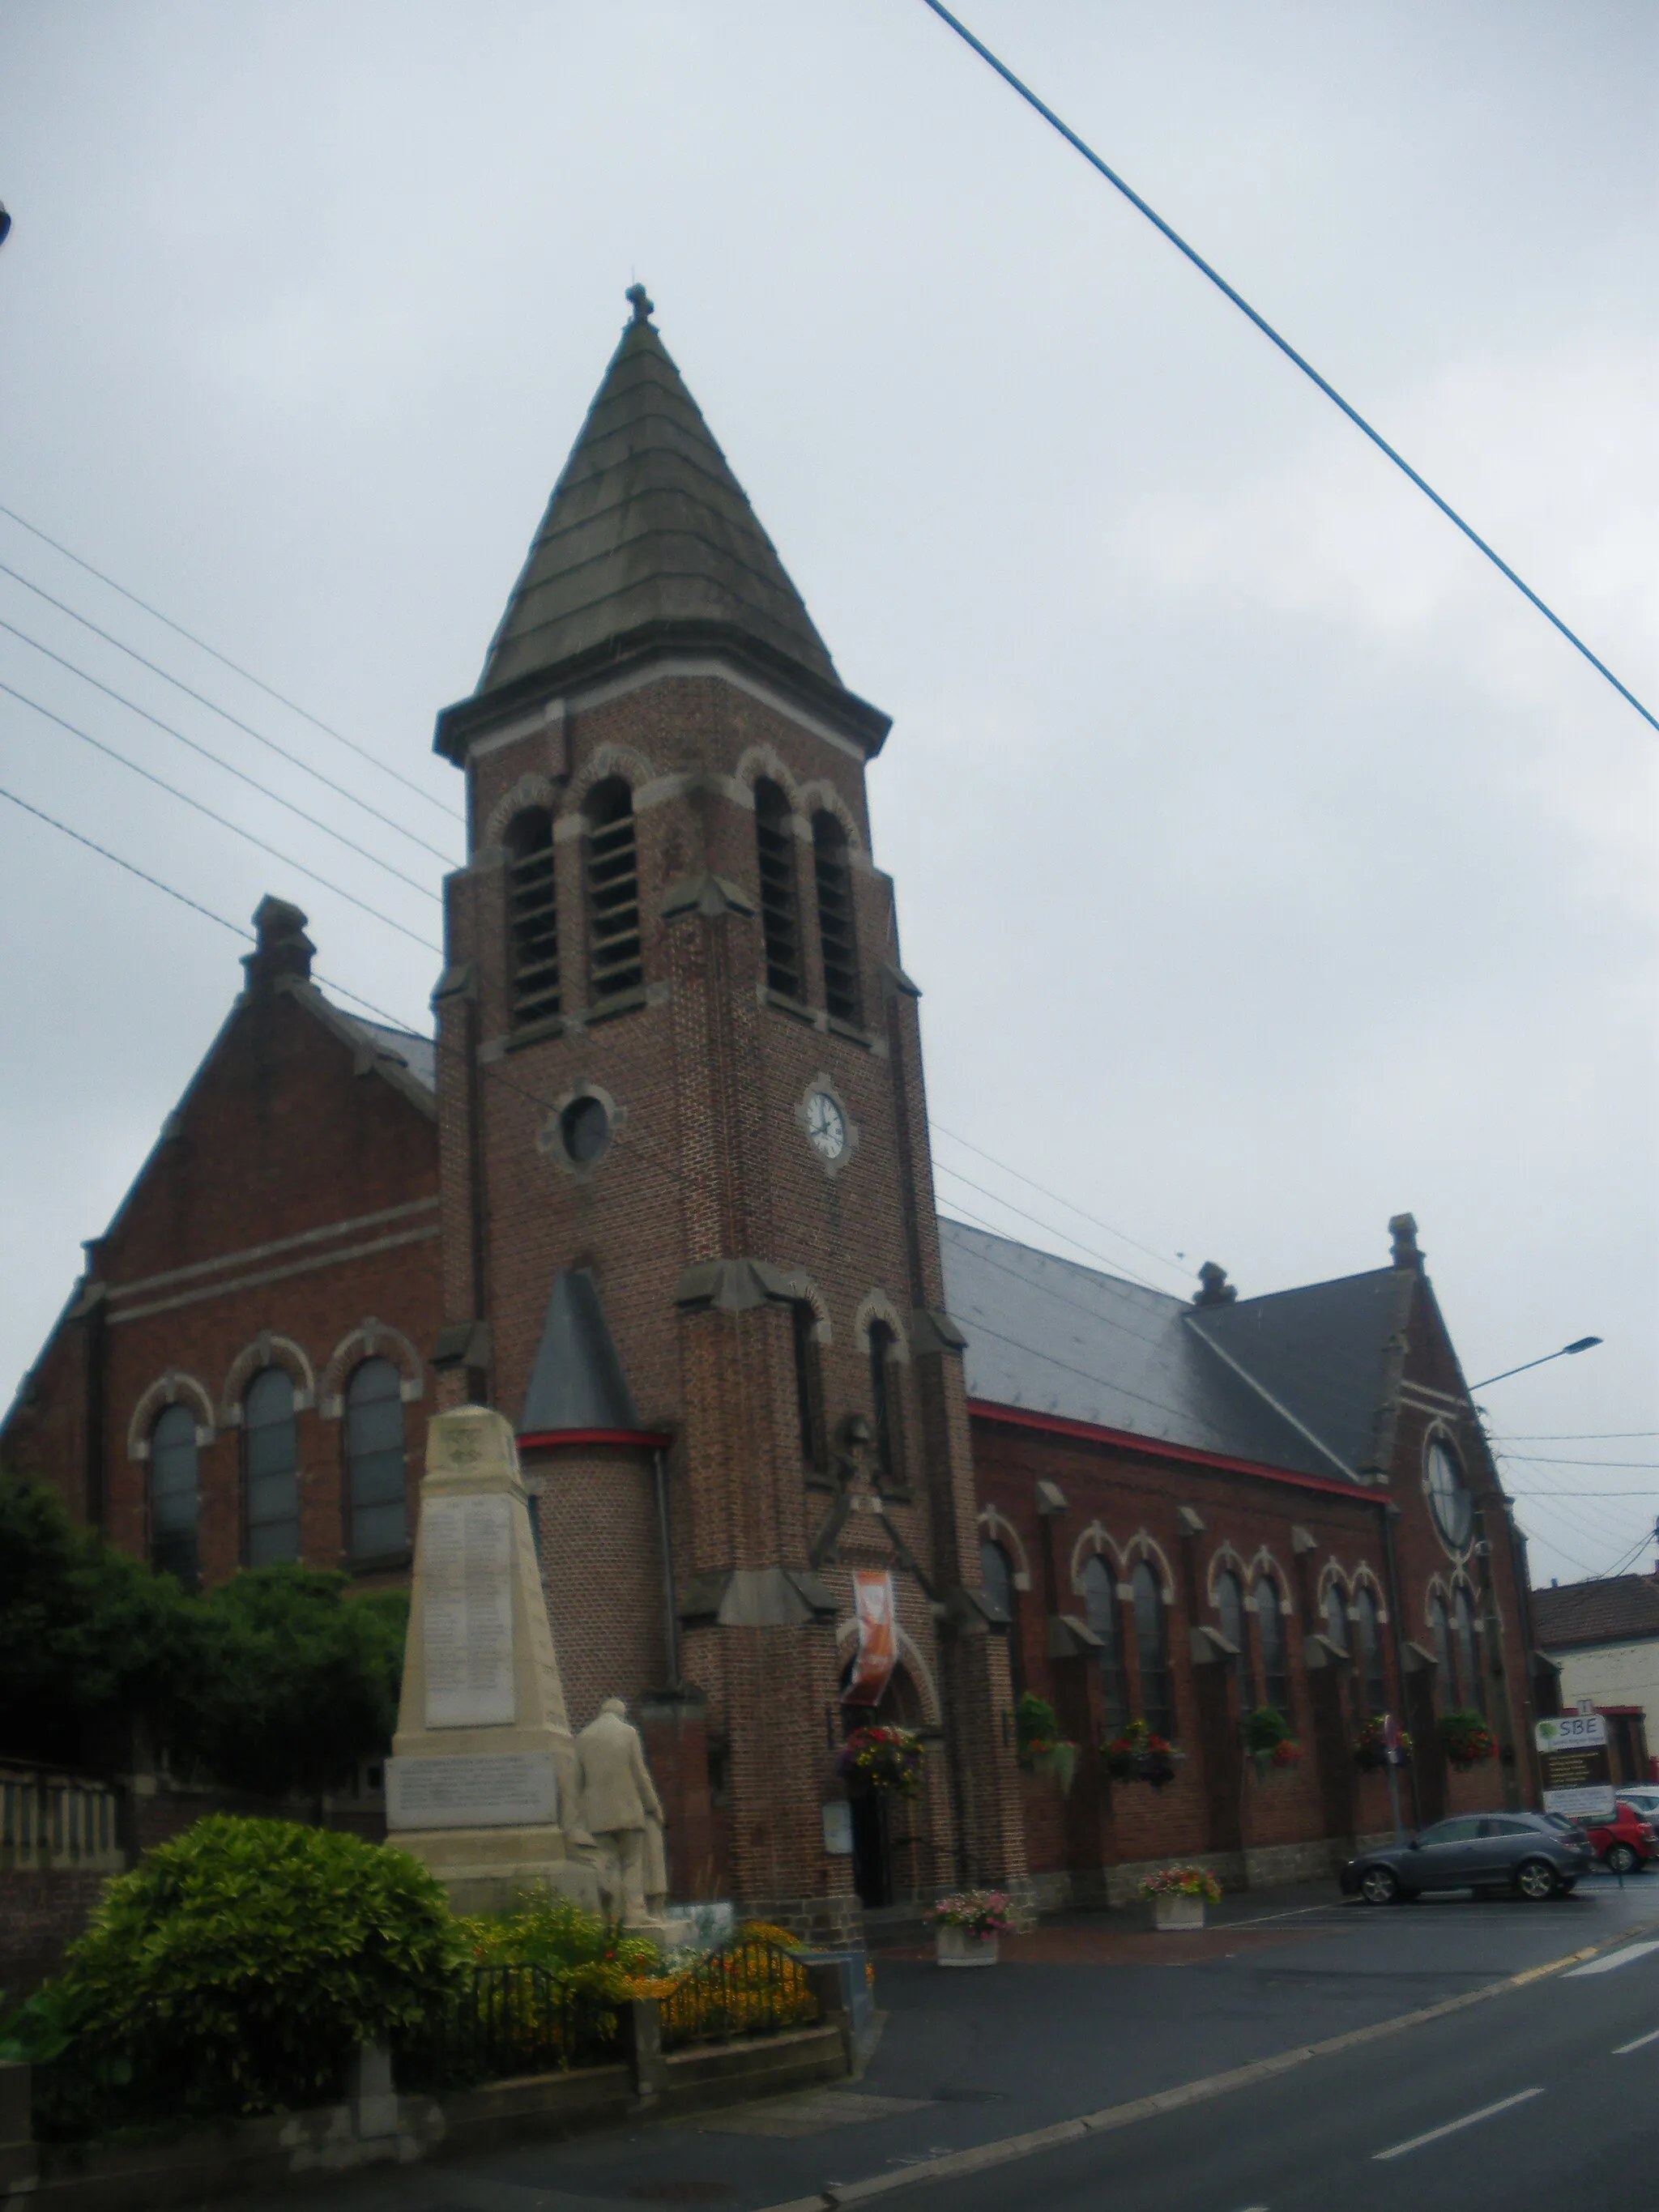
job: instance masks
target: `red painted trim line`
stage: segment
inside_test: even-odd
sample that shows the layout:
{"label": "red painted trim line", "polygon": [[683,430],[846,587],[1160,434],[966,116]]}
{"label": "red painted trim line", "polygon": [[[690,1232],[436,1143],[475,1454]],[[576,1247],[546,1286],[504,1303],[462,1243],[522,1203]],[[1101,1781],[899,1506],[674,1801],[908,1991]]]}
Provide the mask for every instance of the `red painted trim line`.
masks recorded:
{"label": "red painted trim line", "polygon": [[1109,1428],[970,1397],[967,1406],[971,1419],[1067,1437],[1081,1441],[1125,1447],[1142,1454],[1295,1486],[1371,1504],[1388,1498],[1386,1486],[1373,1489],[1230,1457]]}
{"label": "red painted trim line", "polygon": [[520,1435],[517,1441],[520,1449],[607,1444],[631,1445],[664,1450],[671,1446],[673,1438],[668,1433],[603,1429],[590,1429]]}

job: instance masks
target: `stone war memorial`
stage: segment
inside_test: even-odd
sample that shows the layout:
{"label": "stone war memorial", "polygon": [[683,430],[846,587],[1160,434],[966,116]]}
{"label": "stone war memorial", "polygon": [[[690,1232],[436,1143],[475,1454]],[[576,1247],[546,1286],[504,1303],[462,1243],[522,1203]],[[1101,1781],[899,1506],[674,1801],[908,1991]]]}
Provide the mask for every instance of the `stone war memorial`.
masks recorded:
{"label": "stone war memorial", "polygon": [[398,1725],[386,1771],[387,1825],[393,1840],[421,1858],[444,1881],[459,1911],[502,1909],[525,1887],[546,1885],[597,1911],[602,1900],[591,1841],[581,1822],[580,1762],[568,1723],[511,1425],[497,1412],[468,1405],[431,1420],[421,1501]]}

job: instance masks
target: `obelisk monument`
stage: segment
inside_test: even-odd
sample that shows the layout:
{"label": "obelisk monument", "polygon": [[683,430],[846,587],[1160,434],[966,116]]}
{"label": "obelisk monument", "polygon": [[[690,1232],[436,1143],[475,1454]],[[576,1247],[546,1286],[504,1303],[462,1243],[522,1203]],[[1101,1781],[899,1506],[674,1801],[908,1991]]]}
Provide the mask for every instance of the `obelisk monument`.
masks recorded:
{"label": "obelisk monument", "polygon": [[458,1911],[500,1910],[526,1887],[550,1886],[597,1910],[599,1894],[594,1869],[576,1853],[589,1844],[580,1825],[580,1772],[569,1728],[512,1430],[498,1412],[469,1406],[433,1418],[428,1431],[398,1730],[386,1773],[389,1840],[422,1858],[444,1882]]}

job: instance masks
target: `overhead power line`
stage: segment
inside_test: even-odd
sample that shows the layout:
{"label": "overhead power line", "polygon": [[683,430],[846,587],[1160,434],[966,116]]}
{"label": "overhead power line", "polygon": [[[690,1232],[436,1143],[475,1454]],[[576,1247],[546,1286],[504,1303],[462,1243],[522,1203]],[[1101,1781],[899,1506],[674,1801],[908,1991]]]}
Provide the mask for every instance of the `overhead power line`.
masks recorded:
{"label": "overhead power line", "polygon": [[929,1125],[935,1133],[965,1148],[1036,1192],[1059,1204],[1163,1267],[1184,1274],[1179,1257],[1173,1258],[1142,1243],[1047,1187],[939,1123],[930,1115]]}
{"label": "overhead power line", "polygon": [[225,758],[25,632],[1,616],[0,627],[45,656],[233,776],[264,798],[279,805],[355,854],[440,904],[440,894],[428,884],[410,876],[263,784]]}
{"label": "overhead power line", "polygon": [[180,691],[362,811],[450,866],[456,865],[444,852],[330,777],[288,749],[206,696],[2,561],[0,572]]}
{"label": "overhead power line", "polygon": [[375,755],[284,695],[35,525],[1,501],[0,513],[49,547],[231,671],[451,818],[460,819],[457,811]]}
{"label": "overhead power line", "polygon": [[1373,425],[1194,247],[939,0],[922,2],[1137,210],[1346,416],[1435,506],[1653,728],[1659,730],[1659,720],[1645,705]]}
{"label": "overhead power line", "polygon": [[122,754],[118,750],[2,680],[0,690],[9,696],[211,821],[303,875],[362,911],[441,957],[443,948],[289,854],[285,854]]}

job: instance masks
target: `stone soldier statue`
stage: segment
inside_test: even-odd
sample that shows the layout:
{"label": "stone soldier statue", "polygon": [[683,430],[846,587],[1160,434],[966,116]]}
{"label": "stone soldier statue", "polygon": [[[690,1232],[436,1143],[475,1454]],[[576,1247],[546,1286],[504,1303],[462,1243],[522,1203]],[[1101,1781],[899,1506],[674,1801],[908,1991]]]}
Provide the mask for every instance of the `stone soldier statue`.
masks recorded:
{"label": "stone soldier statue", "polygon": [[625,1702],[613,1697],[604,1701],[599,1717],[580,1733],[575,1741],[581,1777],[580,1826],[593,1839],[595,1865],[608,1914],[628,1926],[647,1925],[659,1917],[666,1887],[662,1841],[663,1811],[646,1763],[641,1736],[627,1719]]}

